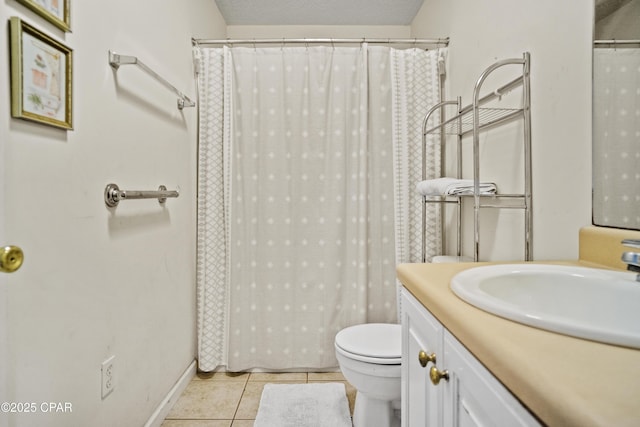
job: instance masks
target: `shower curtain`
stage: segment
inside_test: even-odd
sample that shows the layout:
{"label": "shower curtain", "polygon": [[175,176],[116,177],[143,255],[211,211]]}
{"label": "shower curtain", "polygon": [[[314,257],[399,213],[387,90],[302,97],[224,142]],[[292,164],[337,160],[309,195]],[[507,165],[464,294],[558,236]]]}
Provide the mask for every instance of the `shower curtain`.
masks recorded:
{"label": "shower curtain", "polygon": [[637,209],[640,204],[640,187],[638,183],[640,167],[640,103],[640,48],[594,48],[594,111],[594,160],[594,176],[603,178],[593,182],[593,213],[595,222],[602,225],[621,226],[629,228],[640,228],[640,214]]}
{"label": "shower curtain", "polygon": [[[224,364],[231,372],[257,368],[276,370],[336,368],[333,344],[335,333],[348,325],[371,322],[397,322],[397,284],[394,265],[399,262],[419,262],[421,250],[421,199],[412,189],[421,176],[421,121],[428,107],[439,101],[438,62],[446,50],[426,51],[418,49],[401,50],[363,45],[357,47],[197,48],[200,122],[198,213],[198,259],[197,263],[199,370],[210,371]],[[429,177],[437,176],[439,164],[438,140],[429,141]],[[432,252],[439,248],[439,236],[434,234],[428,245]],[[437,215],[431,216],[436,231]]]}

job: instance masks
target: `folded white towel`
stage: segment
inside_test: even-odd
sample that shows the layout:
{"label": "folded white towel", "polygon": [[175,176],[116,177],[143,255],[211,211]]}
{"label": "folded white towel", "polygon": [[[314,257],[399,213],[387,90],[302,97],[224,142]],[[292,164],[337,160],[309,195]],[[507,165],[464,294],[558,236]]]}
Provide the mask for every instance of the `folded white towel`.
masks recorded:
{"label": "folded white towel", "polygon": [[[416,186],[416,190],[423,196],[435,196],[458,195],[473,194],[474,188],[474,181],[467,179],[460,179],[444,177],[419,182]],[[495,194],[497,190],[496,184],[488,182],[480,182],[480,194],[486,195],[489,194]]]}

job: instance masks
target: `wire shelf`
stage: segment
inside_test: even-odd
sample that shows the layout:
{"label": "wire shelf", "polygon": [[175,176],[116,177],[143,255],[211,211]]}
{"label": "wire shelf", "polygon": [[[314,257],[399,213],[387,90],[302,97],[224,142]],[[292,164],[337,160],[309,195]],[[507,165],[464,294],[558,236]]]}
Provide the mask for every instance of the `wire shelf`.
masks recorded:
{"label": "wire shelf", "polygon": [[[473,110],[455,116],[443,123],[428,129],[424,134],[438,134],[443,133],[449,135],[464,135],[473,131]],[[523,109],[501,108],[478,108],[479,120],[479,124],[478,129],[483,129],[503,122],[519,116],[523,113]]]}

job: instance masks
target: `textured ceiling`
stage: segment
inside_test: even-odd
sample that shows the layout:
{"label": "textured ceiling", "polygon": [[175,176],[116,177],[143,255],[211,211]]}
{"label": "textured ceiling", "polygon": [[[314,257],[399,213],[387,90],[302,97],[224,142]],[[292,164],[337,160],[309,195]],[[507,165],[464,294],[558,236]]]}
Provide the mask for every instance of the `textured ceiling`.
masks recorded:
{"label": "textured ceiling", "polygon": [[420,8],[424,0],[215,0],[218,7],[228,25],[409,25]]}
{"label": "textured ceiling", "polygon": [[612,14],[631,1],[632,0],[595,0],[595,18],[596,22]]}

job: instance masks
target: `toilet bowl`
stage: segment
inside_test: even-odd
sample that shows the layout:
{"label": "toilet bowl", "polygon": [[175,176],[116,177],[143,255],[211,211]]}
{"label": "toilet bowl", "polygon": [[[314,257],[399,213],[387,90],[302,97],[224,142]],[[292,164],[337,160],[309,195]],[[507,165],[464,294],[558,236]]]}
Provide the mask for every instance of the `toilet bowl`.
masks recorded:
{"label": "toilet bowl", "polygon": [[354,427],[395,427],[400,425],[399,413],[401,392],[401,326],[394,324],[364,324],[347,327],[336,334],[335,341],[336,356],[341,370],[345,378],[357,391],[353,417]]}

